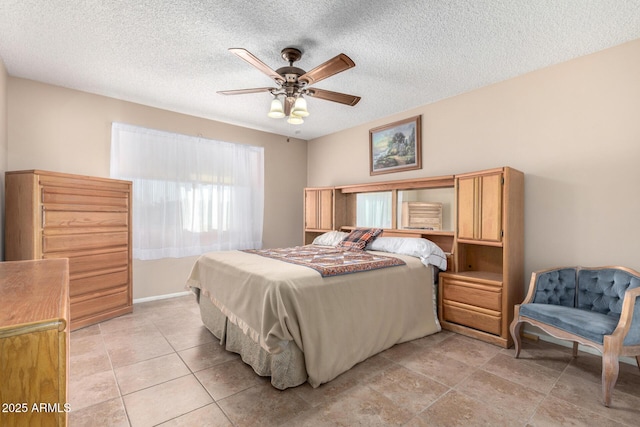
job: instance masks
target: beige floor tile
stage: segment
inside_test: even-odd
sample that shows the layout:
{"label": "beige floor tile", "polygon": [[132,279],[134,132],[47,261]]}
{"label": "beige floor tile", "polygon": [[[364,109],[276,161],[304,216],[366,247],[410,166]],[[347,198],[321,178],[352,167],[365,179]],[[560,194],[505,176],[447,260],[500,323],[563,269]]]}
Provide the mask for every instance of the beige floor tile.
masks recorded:
{"label": "beige floor tile", "polygon": [[394,365],[389,359],[379,354],[377,354],[357,364],[350,369],[339,376],[339,377],[344,376],[348,378],[353,377],[358,383],[365,383],[373,376],[386,369]]}
{"label": "beige floor tile", "polygon": [[120,331],[115,334],[105,334],[104,339],[111,361],[114,368],[124,366],[174,352],[174,350],[165,338],[157,330],[141,331],[137,328],[134,332],[128,333]]}
{"label": "beige floor tile", "polygon": [[[593,355],[580,352],[578,357],[572,360],[565,372],[571,375],[578,375],[599,384],[601,383],[602,361],[602,357],[597,355]],[[640,369],[634,364],[619,362],[619,373],[615,388],[617,390],[640,397]]]}
{"label": "beige floor tile", "polygon": [[446,353],[436,349],[426,349],[426,348],[401,362],[402,365],[412,370],[425,375],[452,388],[474,372],[474,368],[454,358],[449,357]]}
{"label": "beige floor tile", "polygon": [[395,366],[395,367],[384,371],[373,377],[368,383],[369,387],[391,400],[397,407],[405,409],[414,414],[420,412],[429,406],[433,402],[448,391],[449,387],[437,382],[436,381],[401,366]]}
{"label": "beige floor tile", "polygon": [[239,359],[240,356],[234,353],[227,351],[218,341],[214,341],[177,352],[192,372],[196,372],[231,360]]}
{"label": "beige floor tile", "polygon": [[494,345],[471,338],[459,335],[456,335],[436,344],[434,347],[438,349],[438,351],[446,353],[447,357],[455,359],[473,367],[478,367],[484,364],[501,351],[501,348]]}
{"label": "beige floor tile", "polygon": [[76,411],[86,407],[119,397],[120,393],[116,381],[115,376],[112,370],[109,370],[85,376],[79,377],[70,377],[68,394],[70,406],[72,411]]}
{"label": "beige floor tile", "polygon": [[516,359],[507,354],[499,353],[483,366],[482,369],[496,375],[537,391],[544,394],[549,393],[558,379],[561,373],[556,370],[538,364],[530,360],[524,359]]}
{"label": "beige floor tile", "polygon": [[167,355],[139,362],[134,364],[121,367],[114,370],[121,393],[124,395],[174,379],[190,374],[190,371],[177,354],[172,353]]}
{"label": "beige floor tile", "polygon": [[440,332],[426,336],[426,337],[421,338],[411,341],[414,344],[418,346],[431,348],[436,345],[452,337],[458,336],[453,332],[445,330],[441,330]]}
{"label": "beige floor tile", "polygon": [[333,380],[323,384],[316,388],[306,383],[294,388],[293,391],[307,403],[313,407],[319,406],[328,402],[334,399],[338,396],[344,393],[348,393],[352,389],[358,384],[358,378],[353,375],[346,375],[342,374]]}
{"label": "beige floor tile", "polygon": [[634,426],[638,425],[638,420],[640,420],[640,398],[634,396],[614,389],[611,406],[608,408],[603,405],[602,396],[601,384],[592,380],[586,375],[581,375],[575,372],[565,372],[560,378],[550,393],[551,397],[564,400],[582,408],[596,412],[601,415],[614,420]]}
{"label": "beige floor tile", "polygon": [[218,401],[232,395],[265,382],[268,384],[269,379],[262,378],[257,375],[250,366],[238,360],[233,360],[228,362],[222,363],[200,371],[196,372],[195,375],[215,401]]}
{"label": "beige floor tile", "polygon": [[129,423],[121,397],[102,402],[92,406],[76,411],[72,411],[69,415],[69,425],[75,427],[128,427]]}
{"label": "beige floor tile", "polygon": [[164,336],[173,348],[177,351],[179,351],[187,349],[216,341],[220,341],[207,329],[202,324],[198,327],[187,328],[170,333],[163,333]]}
{"label": "beige floor tile", "polygon": [[308,409],[309,405],[294,393],[292,389],[282,391],[275,389],[268,381],[264,381],[259,385],[255,386],[217,402],[220,407],[236,427],[255,426],[281,426],[291,419]]}
{"label": "beige floor tile", "polygon": [[[562,372],[572,360],[571,349],[543,341],[533,342],[529,340],[523,340],[523,343],[519,358],[523,360],[529,360],[536,364]],[[513,348],[501,350],[503,354],[508,354],[515,359],[515,349]]]}
{"label": "beige floor tile", "polygon": [[165,427],[196,427],[200,426],[213,427],[232,427],[232,424],[215,402],[204,407],[195,410],[187,414],[183,415],[161,424],[158,426]]}
{"label": "beige floor tile", "polygon": [[503,427],[524,426],[523,420],[513,419],[507,414],[502,413],[491,406],[456,391],[452,390],[408,423],[407,426],[414,427],[457,427],[478,426]]}
{"label": "beige floor tile", "polygon": [[478,401],[482,402],[486,405],[503,414],[508,418],[521,420],[528,419],[534,413],[535,409],[546,395],[490,373],[480,370],[475,372],[456,387],[456,390]]}
{"label": "beige floor tile", "polygon": [[185,414],[212,403],[212,399],[196,379],[191,375],[180,378],[132,393],[123,397],[126,410],[132,427],[145,426],[153,426]]}
{"label": "beige floor tile", "polygon": [[84,377],[96,373],[113,369],[101,335],[90,335],[78,336],[72,334],[70,341],[70,375],[74,377]]}
{"label": "beige floor tile", "polygon": [[130,314],[125,315],[108,320],[104,322],[100,323],[100,329],[102,334],[112,334],[148,331],[153,331],[156,329],[152,322],[151,322],[144,317],[135,312]]}
{"label": "beige floor tile", "polygon": [[395,345],[388,349],[380,353],[380,355],[395,363],[401,363],[406,360],[413,357],[417,354],[424,351],[425,347],[417,345],[413,340],[408,342],[402,343]]}
{"label": "beige floor tile", "polygon": [[337,397],[330,402],[303,412],[289,421],[284,425],[289,426],[315,427],[322,426],[383,426],[402,425],[409,421],[414,415],[411,411],[398,407],[393,401],[367,386],[358,385],[348,393]]}
{"label": "beige floor tile", "polygon": [[619,423],[603,416],[595,412],[574,405],[563,400],[552,397],[546,397],[538,408],[529,423],[531,427],[563,426],[586,427],[592,426],[597,427],[603,426],[612,427],[622,427],[626,424]]}
{"label": "beige floor tile", "polygon": [[100,328],[99,324],[95,324],[95,325],[86,326],[86,327],[71,332],[71,338],[77,337],[76,338],[94,335],[100,335]]}

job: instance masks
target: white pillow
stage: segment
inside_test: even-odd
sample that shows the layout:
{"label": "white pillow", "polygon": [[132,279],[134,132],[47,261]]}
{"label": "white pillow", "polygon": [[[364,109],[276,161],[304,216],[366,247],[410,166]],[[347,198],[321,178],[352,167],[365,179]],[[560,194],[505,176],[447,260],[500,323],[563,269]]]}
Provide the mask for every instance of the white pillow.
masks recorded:
{"label": "white pillow", "polygon": [[446,272],[447,264],[446,256],[442,249],[434,243],[426,239],[422,238],[394,237],[378,237],[367,245],[366,250],[382,251],[387,252],[413,256],[421,259],[422,263],[426,265],[433,265]]}
{"label": "white pillow", "polygon": [[335,231],[331,231],[323,234],[317,237],[313,240],[312,244],[316,245],[331,246],[337,246],[349,233],[345,232]]}

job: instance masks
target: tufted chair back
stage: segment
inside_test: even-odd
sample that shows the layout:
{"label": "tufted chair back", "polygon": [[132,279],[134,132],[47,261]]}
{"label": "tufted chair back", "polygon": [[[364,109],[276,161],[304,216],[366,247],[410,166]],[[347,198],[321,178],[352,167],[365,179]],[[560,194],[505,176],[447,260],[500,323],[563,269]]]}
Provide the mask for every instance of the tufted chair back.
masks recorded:
{"label": "tufted chair back", "polygon": [[616,318],[620,317],[624,295],[626,291],[640,286],[640,279],[630,273],[616,269],[598,269],[594,270],[584,269],[578,269],[578,285],[577,308],[598,312]]}
{"label": "tufted chair back", "polygon": [[538,275],[536,279],[536,290],[533,302],[535,303],[559,305],[570,307],[576,307],[576,268],[563,268],[565,269],[554,270]]}

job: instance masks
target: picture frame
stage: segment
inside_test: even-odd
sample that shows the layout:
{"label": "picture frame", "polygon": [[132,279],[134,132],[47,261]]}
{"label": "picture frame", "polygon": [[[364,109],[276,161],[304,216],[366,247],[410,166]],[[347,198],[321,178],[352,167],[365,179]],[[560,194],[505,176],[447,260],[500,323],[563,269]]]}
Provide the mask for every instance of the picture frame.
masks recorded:
{"label": "picture frame", "polygon": [[422,169],[422,147],[421,116],[416,116],[371,129],[369,133],[369,155],[370,175],[374,175],[413,170]]}

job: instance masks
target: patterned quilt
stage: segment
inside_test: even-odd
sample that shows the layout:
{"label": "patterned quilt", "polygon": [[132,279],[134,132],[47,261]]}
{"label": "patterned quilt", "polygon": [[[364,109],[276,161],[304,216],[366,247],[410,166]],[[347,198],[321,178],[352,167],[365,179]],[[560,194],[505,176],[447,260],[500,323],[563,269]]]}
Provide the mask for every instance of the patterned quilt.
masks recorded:
{"label": "patterned quilt", "polygon": [[252,250],[244,250],[243,252],[250,253],[308,267],[318,271],[322,277],[327,277],[377,269],[402,265],[406,265],[403,260],[393,257],[382,256],[364,251],[357,251],[338,248],[329,248],[312,245],[284,248]]}

